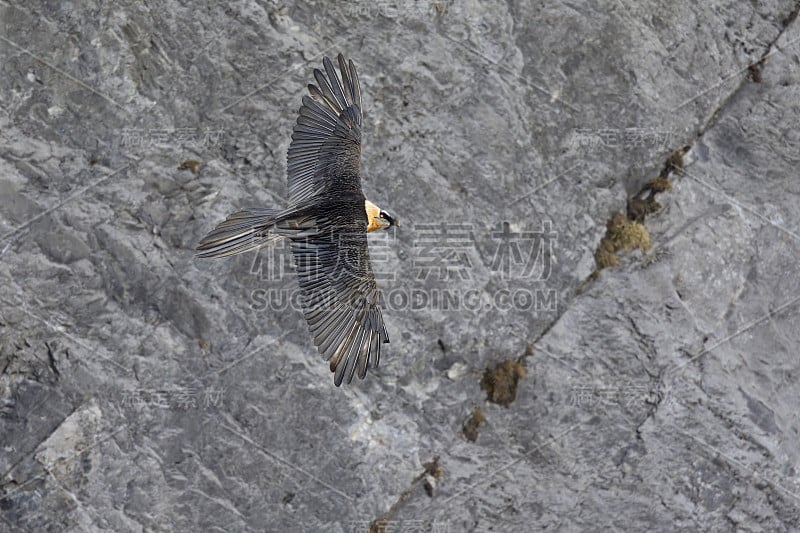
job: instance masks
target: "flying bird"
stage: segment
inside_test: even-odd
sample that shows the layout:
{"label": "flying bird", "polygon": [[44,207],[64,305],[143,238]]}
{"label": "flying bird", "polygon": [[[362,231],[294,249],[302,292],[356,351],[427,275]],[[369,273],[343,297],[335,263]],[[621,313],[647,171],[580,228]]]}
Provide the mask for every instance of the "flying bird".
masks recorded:
{"label": "flying bird", "polygon": [[389,342],[380,307],[381,297],[370,263],[366,233],[396,225],[396,218],[365,198],[361,186],[360,166],[362,111],[361,91],[355,64],[338,54],[340,79],[331,60],[325,56],[323,63],[324,72],[314,68],[315,84],[308,84],[309,96],[304,94],[287,155],[288,204],[284,209],[250,208],[233,213],[200,241],[197,247],[197,257],[225,257],[243,253],[282,239],[289,240],[299,282],[303,312],[319,352],[330,364],[336,387],[346,380],[349,384],[356,373],[362,380],[369,369],[379,366],[382,344]]}

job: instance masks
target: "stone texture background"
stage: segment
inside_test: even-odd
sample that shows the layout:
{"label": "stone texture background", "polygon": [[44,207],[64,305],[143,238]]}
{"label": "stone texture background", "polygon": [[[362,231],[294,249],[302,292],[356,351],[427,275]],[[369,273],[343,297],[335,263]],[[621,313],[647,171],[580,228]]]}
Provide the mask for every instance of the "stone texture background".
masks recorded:
{"label": "stone texture background", "polygon": [[[787,531],[800,529],[798,414],[800,363],[800,207],[800,26],[797,1],[727,2],[654,1],[518,2],[236,2],[226,6],[177,2],[0,2],[0,531],[368,531],[656,530]],[[222,261],[194,260],[192,246],[220,219],[241,205],[279,205],[285,193],[285,154],[301,96],[323,54],[351,56],[359,67],[365,106],[363,185],[367,196],[401,216],[403,226],[371,241],[384,292],[396,298],[384,313],[391,337],[378,372],[337,390],[297,310],[264,305],[264,295],[293,292],[297,284],[279,249]],[[595,254],[610,218],[685,145],[684,169],[671,173],[672,190],[656,196],[662,208],[644,219],[652,246],[626,254],[592,281]],[[550,228],[558,236],[540,251],[548,268],[523,277],[514,263],[498,263],[503,221],[516,233]],[[485,370],[510,359],[525,366],[514,399],[506,407],[489,402],[480,385]],[[442,221],[461,231],[467,245],[433,247],[437,255],[456,252],[459,267],[447,272],[422,268],[431,255],[421,244]],[[479,297],[479,304],[444,310],[430,298],[438,292]],[[486,418],[472,442],[461,427],[478,406]],[[548,295],[537,308],[504,296]],[[201,162],[196,174],[178,166],[189,159]]]}

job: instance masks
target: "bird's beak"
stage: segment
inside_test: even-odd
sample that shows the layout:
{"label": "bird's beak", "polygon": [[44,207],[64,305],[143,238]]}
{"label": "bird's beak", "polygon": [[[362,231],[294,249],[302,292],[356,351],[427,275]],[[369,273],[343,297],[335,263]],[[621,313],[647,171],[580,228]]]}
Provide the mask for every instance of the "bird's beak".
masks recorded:
{"label": "bird's beak", "polygon": [[392,226],[399,226],[399,220],[394,216],[385,210],[381,210],[379,218],[385,223],[383,226],[384,229],[387,229]]}

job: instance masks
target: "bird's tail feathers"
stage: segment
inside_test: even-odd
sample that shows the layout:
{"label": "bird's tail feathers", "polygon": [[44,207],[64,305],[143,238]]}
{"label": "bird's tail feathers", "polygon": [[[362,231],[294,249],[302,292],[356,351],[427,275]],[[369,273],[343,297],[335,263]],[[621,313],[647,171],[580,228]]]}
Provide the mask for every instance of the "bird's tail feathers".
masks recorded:
{"label": "bird's tail feathers", "polygon": [[282,212],[278,209],[258,208],[249,208],[234,213],[229,216],[201,240],[196,249],[196,256],[205,258],[214,257],[226,257],[243,253],[270,244],[282,237],[274,232],[275,226]]}

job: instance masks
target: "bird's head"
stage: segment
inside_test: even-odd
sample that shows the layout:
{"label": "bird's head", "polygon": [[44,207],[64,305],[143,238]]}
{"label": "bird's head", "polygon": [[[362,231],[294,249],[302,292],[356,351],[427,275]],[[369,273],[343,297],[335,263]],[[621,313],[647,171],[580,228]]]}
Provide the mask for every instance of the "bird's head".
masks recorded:
{"label": "bird's head", "polygon": [[399,225],[397,218],[388,212],[380,208],[368,200],[365,200],[365,207],[368,219],[367,233],[381,229],[388,229],[389,227]]}

